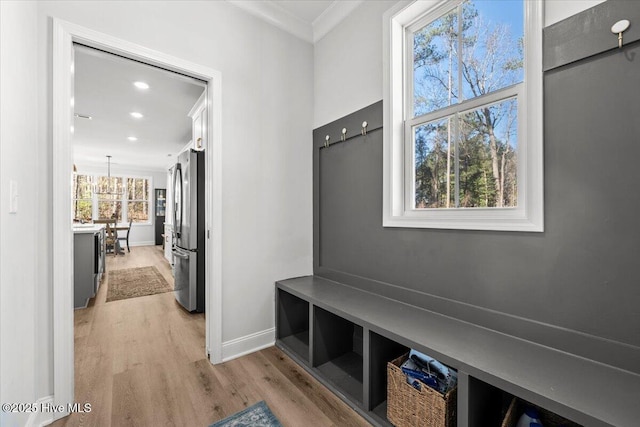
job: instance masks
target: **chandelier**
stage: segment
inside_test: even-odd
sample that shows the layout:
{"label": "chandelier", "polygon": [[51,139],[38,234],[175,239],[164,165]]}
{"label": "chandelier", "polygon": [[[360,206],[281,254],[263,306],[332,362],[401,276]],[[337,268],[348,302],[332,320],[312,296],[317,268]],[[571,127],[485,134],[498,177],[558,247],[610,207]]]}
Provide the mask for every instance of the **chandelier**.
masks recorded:
{"label": "chandelier", "polygon": [[112,180],[110,172],[110,167],[111,155],[107,155],[108,167],[108,176],[105,182],[104,177],[98,178],[98,182],[94,183],[95,187],[95,193],[99,194],[112,195],[121,195],[124,193],[124,189],[122,185],[122,178],[115,178]]}

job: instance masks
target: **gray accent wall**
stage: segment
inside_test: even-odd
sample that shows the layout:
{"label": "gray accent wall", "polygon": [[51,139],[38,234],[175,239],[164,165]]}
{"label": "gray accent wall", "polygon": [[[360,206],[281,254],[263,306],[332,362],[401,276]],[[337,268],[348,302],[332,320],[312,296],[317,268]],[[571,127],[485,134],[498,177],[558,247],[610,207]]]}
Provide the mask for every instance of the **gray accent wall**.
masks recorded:
{"label": "gray accent wall", "polygon": [[[545,130],[545,232],[539,233],[382,228],[382,101],[314,130],[314,274],[368,291],[640,374],[640,279],[635,267],[640,261],[640,191],[640,43],[630,36],[622,49],[617,49],[617,38],[610,31],[609,19],[624,9],[624,18],[640,24],[640,7],[611,0],[545,29]],[[338,142],[344,126],[352,138],[323,149],[326,134]],[[576,40],[577,34],[589,32],[589,46]],[[358,136],[361,122],[369,122],[367,136]],[[597,29],[589,23],[601,22]]]}

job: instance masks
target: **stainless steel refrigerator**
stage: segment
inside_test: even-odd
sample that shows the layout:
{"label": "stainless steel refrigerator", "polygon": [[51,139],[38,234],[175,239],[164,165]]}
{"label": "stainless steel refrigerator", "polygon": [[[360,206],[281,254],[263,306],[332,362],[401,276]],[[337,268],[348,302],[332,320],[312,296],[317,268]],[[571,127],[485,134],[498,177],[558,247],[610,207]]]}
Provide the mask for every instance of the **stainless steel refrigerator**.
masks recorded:
{"label": "stainless steel refrigerator", "polygon": [[202,151],[189,150],[180,154],[174,170],[173,233],[173,252],[175,263],[175,270],[174,274],[175,286],[174,291],[177,301],[188,311],[204,312],[205,304],[205,211],[204,184],[205,171],[204,162],[204,155]]}

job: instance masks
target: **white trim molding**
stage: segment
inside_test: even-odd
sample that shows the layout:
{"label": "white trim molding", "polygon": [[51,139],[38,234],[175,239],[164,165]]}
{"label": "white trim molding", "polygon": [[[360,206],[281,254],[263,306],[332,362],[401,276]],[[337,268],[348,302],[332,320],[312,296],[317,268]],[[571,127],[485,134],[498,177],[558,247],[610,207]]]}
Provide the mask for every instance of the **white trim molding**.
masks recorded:
{"label": "white trim molding", "polygon": [[[408,201],[412,196],[409,172],[411,153],[406,152],[407,127],[412,124],[407,108],[406,96],[406,85],[411,85],[411,80],[407,76],[405,53],[407,45],[404,32],[429,13],[436,13],[453,0],[428,0],[424,1],[401,1],[385,13],[383,19],[383,128],[383,227],[390,227],[540,232],[544,231],[543,144],[543,114],[542,31],[544,19],[544,5],[542,0],[524,1],[525,49],[525,77],[522,89],[517,91],[518,107],[518,149],[520,154],[518,158],[518,202],[516,207],[506,208],[475,208],[419,209],[409,208]],[[490,94],[482,98],[482,102],[493,102]],[[515,96],[507,90],[502,90],[510,97]]]}
{"label": "white trim molding", "polygon": [[365,0],[334,0],[313,22],[309,22],[293,14],[279,5],[275,2],[267,0],[225,0],[231,4],[242,9],[266,22],[275,26],[309,43],[315,43],[323,37],[334,28],[352,12],[356,8]]}
{"label": "white trim molding", "polygon": [[[57,249],[53,253],[53,335],[54,358],[53,364],[54,390],[53,400],[56,405],[66,405],[74,402],[73,264],[73,245],[71,225],[71,191],[72,179],[71,124],[73,116],[70,104],[73,86],[73,54],[72,43],[76,42],[132,59],[187,75],[207,82],[208,118],[206,161],[208,166],[205,179],[206,205],[206,227],[210,236],[206,241],[206,283],[207,295],[205,305],[207,313],[206,332],[206,347],[211,363],[220,363],[222,359],[222,268],[221,258],[222,238],[222,170],[222,83],[219,71],[147,48],[124,40],[55,18],[53,18],[53,177],[53,237]],[[54,414],[56,419],[69,415],[67,411]]]}
{"label": "white trim molding", "polygon": [[275,328],[269,328],[269,329],[238,338],[222,343],[223,353],[223,361],[225,362],[260,350],[275,345]]}
{"label": "white trim molding", "polygon": [[305,41],[309,42],[313,42],[313,36],[311,24],[287,11],[273,2],[262,0],[228,0],[226,1],[261,19],[266,22],[279,28]]}
{"label": "white trim molding", "polygon": [[354,10],[364,2],[364,0],[354,0],[346,1],[335,1],[319,16],[312,22],[313,32],[313,42],[316,43],[344,20]]}
{"label": "white trim molding", "polygon": [[53,396],[47,396],[37,400],[34,406],[40,410],[31,413],[25,425],[27,427],[42,427],[50,424],[54,421],[54,417],[55,411],[51,410],[47,411],[43,411],[42,409],[53,408],[54,404]]}

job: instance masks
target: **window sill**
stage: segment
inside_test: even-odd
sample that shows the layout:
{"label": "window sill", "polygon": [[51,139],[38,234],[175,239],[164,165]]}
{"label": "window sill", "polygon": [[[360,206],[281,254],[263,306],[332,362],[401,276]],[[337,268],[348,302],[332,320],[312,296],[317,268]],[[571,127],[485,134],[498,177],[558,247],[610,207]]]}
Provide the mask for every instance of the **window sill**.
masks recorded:
{"label": "window sill", "polygon": [[458,209],[429,210],[421,211],[408,211],[398,215],[386,214],[383,218],[383,227],[410,228],[450,229],[473,230],[507,231],[530,232],[544,232],[542,217],[536,218],[527,217],[523,209],[515,208],[505,208],[501,209],[495,208],[486,209],[478,208]]}

